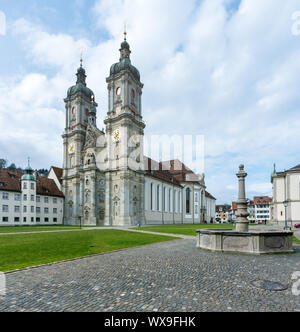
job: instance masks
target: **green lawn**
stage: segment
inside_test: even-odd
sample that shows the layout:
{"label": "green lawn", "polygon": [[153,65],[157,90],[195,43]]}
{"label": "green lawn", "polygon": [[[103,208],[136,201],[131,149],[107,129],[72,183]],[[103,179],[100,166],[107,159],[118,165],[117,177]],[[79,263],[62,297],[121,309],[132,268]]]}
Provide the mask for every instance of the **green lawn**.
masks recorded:
{"label": "green lawn", "polygon": [[299,243],[300,245],[300,241],[295,235],[293,238],[293,242],[295,243]]}
{"label": "green lawn", "polygon": [[199,224],[197,225],[174,225],[156,226],[144,227],[140,228],[136,228],[134,229],[149,231],[154,232],[165,233],[174,234],[187,235],[196,236],[196,230],[201,229],[207,228],[210,229],[233,229],[234,227],[233,225],[225,224]]}
{"label": "green lawn", "polygon": [[116,230],[97,230],[93,231],[65,232],[48,233],[26,234],[9,235],[0,237],[0,271],[3,272],[48,263],[102,253],[122,249],[140,246],[155,243],[173,240],[175,239],[165,236],[153,235]]}

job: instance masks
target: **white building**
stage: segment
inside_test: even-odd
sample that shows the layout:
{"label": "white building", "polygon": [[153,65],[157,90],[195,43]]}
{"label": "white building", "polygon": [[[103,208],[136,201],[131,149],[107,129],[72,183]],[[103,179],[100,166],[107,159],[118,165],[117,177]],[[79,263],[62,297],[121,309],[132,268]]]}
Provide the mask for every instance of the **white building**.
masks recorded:
{"label": "white building", "polygon": [[33,174],[33,170],[29,167],[27,167],[24,175],[22,172],[0,169],[0,226],[33,225],[58,225],[63,223],[64,196],[55,183],[54,180],[37,176]]}
{"label": "white building", "polygon": [[261,223],[265,224],[270,223],[271,219],[271,209],[270,205],[272,202],[272,198],[271,198],[267,196],[257,196],[252,200],[254,201],[255,217],[255,222],[261,224]]}
{"label": "white building", "polygon": [[203,175],[197,175],[194,173],[178,160],[174,160],[166,162],[160,163],[154,161],[149,158],[145,158],[145,169],[147,170],[145,176],[145,224],[150,225],[173,224],[189,224],[214,223],[214,215],[216,199],[205,190],[206,189]]}
{"label": "white building", "polygon": [[[286,171],[282,172],[278,172],[274,171],[271,178],[271,181],[273,185],[273,201],[271,205],[271,217],[272,223],[284,225],[286,219],[289,225],[300,223],[300,164]],[[284,206],[284,202],[287,202],[287,207]]]}
{"label": "white building", "polygon": [[64,162],[61,179],[52,170],[50,176],[60,187],[65,196],[65,222],[71,225],[78,224],[81,218],[84,225],[126,226],[171,224],[178,223],[199,223],[210,222],[213,217],[211,211],[214,204],[214,200],[206,196],[204,174],[196,175],[182,163],[176,160],[160,163],[155,162],[144,156],[144,130],[146,125],[143,120],[142,95],[144,86],[139,71],[132,65],[130,57],[131,53],[130,47],[126,39],[121,44],[119,61],[111,66],[109,76],[106,80],[108,91],[108,106],[107,115],[104,122],[106,130],[99,130],[96,123],[97,105],[93,91],[86,86],[86,72],[82,65],[78,68],[76,85],[68,89],[67,96],[65,100],[66,112],[66,122],[63,136],[64,152]]}
{"label": "white building", "polygon": [[[248,207],[247,209],[249,214],[248,219],[250,223],[266,224],[270,222],[271,218],[270,205],[273,199],[267,196],[255,196],[253,199],[248,202]],[[232,220],[235,221],[236,219],[237,206],[237,202],[232,202],[232,207],[231,212],[232,216]]]}

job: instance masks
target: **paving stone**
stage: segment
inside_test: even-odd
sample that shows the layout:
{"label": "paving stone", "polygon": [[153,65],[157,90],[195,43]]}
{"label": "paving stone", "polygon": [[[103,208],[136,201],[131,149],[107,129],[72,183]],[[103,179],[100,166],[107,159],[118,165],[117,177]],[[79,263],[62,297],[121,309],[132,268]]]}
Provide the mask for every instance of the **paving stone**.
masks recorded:
{"label": "paving stone", "polygon": [[[184,239],[112,253],[7,274],[7,295],[0,297],[0,311],[61,311],[136,312],[151,311],[155,312],[180,311],[194,312],[205,311],[300,311],[300,298],[293,295],[291,291],[292,283],[291,277],[294,271],[300,271],[300,252],[290,255],[260,256],[255,257],[244,255],[214,253],[200,250],[195,247],[195,239]],[[255,288],[250,282],[259,279],[276,281],[288,285],[290,289],[280,292],[273,292]]]}

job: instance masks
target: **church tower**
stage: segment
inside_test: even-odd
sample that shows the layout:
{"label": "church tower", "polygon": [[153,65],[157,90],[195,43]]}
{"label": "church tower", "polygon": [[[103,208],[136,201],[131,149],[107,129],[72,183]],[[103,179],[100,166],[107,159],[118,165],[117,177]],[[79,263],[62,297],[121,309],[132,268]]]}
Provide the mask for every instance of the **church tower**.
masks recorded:
{"label": "church tower", "polygon": [[66,119],[65,131],[63,135],[64,145],[63,182],[63,190],[65,197],[65,222],[74,225],[79,224],[80,220],[79,217],[82,217],[82,207],[81,190],[80,185],[82,181],[81,171],[83,166],[82,153],[85,143],[87,129],[90,121],[96,122],[96,109],[97,105],[94,100],[94,92],[88,88],[86,84],[86,74],[84,69],[82,66],[82,58],[81,60],[81,64],[77,71],[77,78],[76,85],[71,87],[67,93],[67,98],[65,99]]}
{"label": "church tower", "polygon": [[125,38],[121,45],[119,62],[111,66],[110,75],[107,79],[108,89],[108,113],[105,121],[108,149],[108,154],[106,172],[106,198],[105,225],[114,225],[127,226],[142,224],[144,223],[144,171],[143,142],[145,125],[142,116],[142,93],[143,85],[140,80],[140,73],[131,63],[130,55],[131,53],[130,47],[126,39],[126,31]]}

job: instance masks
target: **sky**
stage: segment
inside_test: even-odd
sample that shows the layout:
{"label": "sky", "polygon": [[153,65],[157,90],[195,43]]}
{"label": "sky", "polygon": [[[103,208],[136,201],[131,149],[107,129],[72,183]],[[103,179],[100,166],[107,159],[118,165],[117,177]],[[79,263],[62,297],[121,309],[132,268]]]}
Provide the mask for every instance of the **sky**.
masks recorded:
{"label": "sky", "polygon": [[[219,203],[230,203],[237,198],[237,174],[239,164],[244,164],[247,172],[247,197],[273,194],[270,179],[274,162],[279,172],[300,164],[300,27],[300,0],[121,0],[77,0],[73,1],[43,0],[0,0],[0,157],[24,167],[30,155],[32,168],[48,168],[53,165],[62,167],[63,154],[61,136],[65,127],[64,102],[68,88],[75,84],[81,49],[84,50],[84,66],[88,75],[87,84],[94,92],[98,105],[98,127],[102,129],[107,110],[107,88],[105,80],[109,73],[110,66],[119,60],[119,50],[123,37],[124,21],[127,22],[128,39],[132,52],[132,63],[139,69],[144,86],[143,97],[143,116],[146,123],[145,135],[203,135],[205,142],[205,175],[207,190],[216,197]],[[5,15],[5,34],[1,27]]]}

